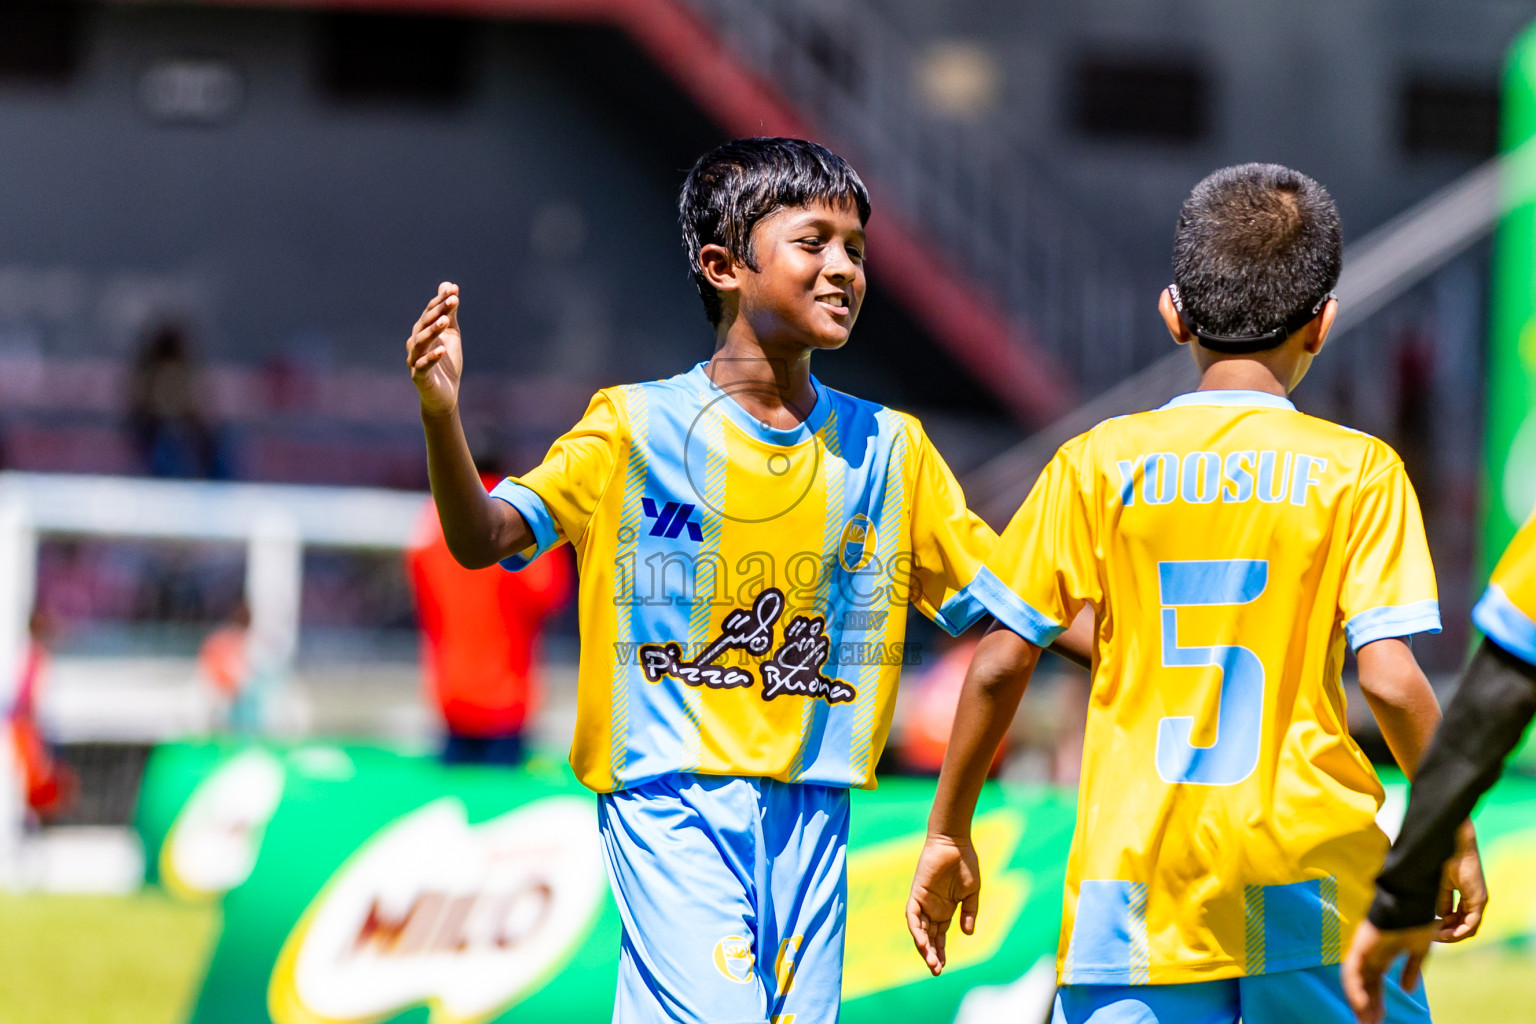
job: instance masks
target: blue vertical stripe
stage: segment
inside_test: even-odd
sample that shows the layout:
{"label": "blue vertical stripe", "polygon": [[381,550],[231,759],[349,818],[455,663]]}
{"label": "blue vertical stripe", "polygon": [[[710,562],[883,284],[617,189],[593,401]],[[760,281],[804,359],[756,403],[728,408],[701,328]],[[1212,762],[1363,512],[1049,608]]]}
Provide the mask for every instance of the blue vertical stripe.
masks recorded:
{"label": "blue vertical stripe", "polygon": [[1148,984],[1150,964],[1146,922],[1147,888],[1146,884],[1117,880],[1083,880],[1080,885],[1062,980],[1065,984]]}
{"label": "blue vertical stripe", "polygon": [[1342,953],[1342,922],[1337,909],[1337,881],[1333,876],[1294,883],[1264,886],[1246,886],[1243,893],[1246,955],[1245,974],[1252,976],[1277,973],[1339,963]]}
{"label": "blue vertical stripe", "polygon": [[[840,569],[835,555],[839,546],[845,517],[844,494],[847,466],[842,457],[836,409],[834,405],[813,442],[823,447],[819,460],[825,497],[822,554],[822,575],[818,588],[814,613],[824,616],[835,659],[839,633],[832,598],[834,584]],[[829,705],[823,699],[804,700],[800,743],[788,777],[793,781],[801,781],[822,744],[830,711]],[[830,663],[825,670],[830,676],[840,670],[839,666]]]}
{"label": "blue vertical stripe", "polygon": [[[694,441],[705,464],[695,483],[702,500],[698,512],[701,519],[697,571],[690,620],[688,657],[695,659],[710,639],[719,564],[722,517],[720,510],[725,508],[727,470],[722,420],[715,409],[700,416],[694,427]],[[688,686],[683,695],[689,716],[695,730],[692,740],[692,759],[685,770],[697,771],[702,761],[702,728],[700,720],[701,691]]]}
{"label": "blue vertical stripe", "polygon": [[1265,904],[1264,927],[1268,973],[1306,966],[1315,966],[1321,962],[1324,919],[1319,879],[1290,884],[1265,887]]}
{"label": "blue vertical stripe", "polygon": [[[899,551],[911,548],[905,536],[909,528],[907,487],[907,432],[896,425],[888,453],[882,498],[877,514],[872,517],[877,535],[876,556],[885,569],[882,578],[886,586],[895,587],[891,567]],[[900,667],[881,664],[878,657],[870,656],[858,670],[856,686],[857,694],[851,714],[847,768],[852,785],[863,785],[872,774],[873,740],[879,724],[875,715],[883,678],[895,684],[899,679]],[[905,635],[906,606],[892,600],[885,630],[866,633],[864,638],[874,644],[889,644],[893,637],[899,642]]]}
{"label": "blue vertical stripe", "polygon": [[[674,642],[689,647],[693,637],[699,579],[698,546],[679,520],[684,505],[695,506],[689,515],[698,517],[708,472],[703,426],[708,422],[691,403],[679,402],[675,383],[658,381],[638,388],[646,413],[644,492],[661,506],[675,502],[678,507],[659,535],[654,528],[644,531],[637,542],[636,567],[644,603],[637,608],[631,640],[640,644]],[[700,760],[701,738],[700,712],[702,697],[698,689],[668,675],[651,683],[632,665],[629,686],[629,782],[677,771],[695,770]],[[689,449],[696,459],[690,464]]]}

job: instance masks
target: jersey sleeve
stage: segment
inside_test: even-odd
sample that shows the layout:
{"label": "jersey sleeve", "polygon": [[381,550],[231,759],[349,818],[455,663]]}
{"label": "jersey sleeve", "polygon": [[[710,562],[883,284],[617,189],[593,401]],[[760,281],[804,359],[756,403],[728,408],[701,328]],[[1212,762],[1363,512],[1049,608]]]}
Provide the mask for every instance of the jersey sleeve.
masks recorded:
{"label": "jersey sleeve", "polygon": [[909,420],[909,451],[910,525],[913,560],[913,602],[920,611],[952,635],[962,632],[986,612],[974,593],[973,581],[997,539],[996,532],[968,508],[962,487],[917,422]]}
{"label": "jersey sleeve", "polygon": [[1536,515],[1516,535],[1495,569],[1487,589],[1473,610],[1473,622],[1488,638],[1504,650],[1536,667]]}
{"label": "jersey sleeve", "polygon": [[515,571],[530,565],[538,556],[563,542],[574,542],[581,537],[611,479],[626,440],[623,421],[611,397],[600,391],[592,400],[580,421],[553,444],[542,463],[523,476],[506,478],[491,491],[492,496],[510,504],[523,516],[534,536],[534,545],[500,562],[504,568]]}
{"label": "jersey sleeve", "polygon": [[1089,447],[1085,436],[1065,444],[1044,470],[1024,502],[1002,534],[992,554],[978,574],[974,587],[983,604],[1003,625],[1039,647],[1049,646],[1070,624],[1086,602],[1101,602],[1101,589],[1095,552],[1092,477],[1086,474],[1084,462]]}
{"label": "jersey sleeve", "polygon": [[1436,583],[1418,501],[1401,461],[1394,455],[1386,466],[1374,471],[1361,486],[1349,529],[1344,583],[1340,595],[1340,611],[1349,645],[1356,650],[1373,641],[1425,632],[1438,633],[1441,627]]}

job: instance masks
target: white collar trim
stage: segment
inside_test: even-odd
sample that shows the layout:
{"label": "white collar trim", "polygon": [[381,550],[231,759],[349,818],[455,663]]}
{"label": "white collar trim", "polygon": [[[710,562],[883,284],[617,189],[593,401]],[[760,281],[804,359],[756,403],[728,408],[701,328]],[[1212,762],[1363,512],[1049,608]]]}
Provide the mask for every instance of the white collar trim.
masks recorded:
{"label": "white collar trim", "polygon": [[1166,409],[1198,405],[1211,405],[1235,407],[1261,407],[1296,411],[1295,405],[1288,399],[1263,392],[1248,390],[1210,390],[1187,393],[1174,398],[1161,408]]}

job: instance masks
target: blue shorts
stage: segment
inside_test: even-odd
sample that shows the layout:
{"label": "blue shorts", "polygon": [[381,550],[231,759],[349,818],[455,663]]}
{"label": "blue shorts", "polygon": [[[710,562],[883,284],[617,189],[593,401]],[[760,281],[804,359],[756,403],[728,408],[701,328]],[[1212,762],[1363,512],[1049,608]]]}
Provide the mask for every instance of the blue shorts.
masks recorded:
{"label": "blue shorts", "polygon": [[624,928],[614,1024],[662,1024],[669,1021],[720,1024],[829,1024],[839,1017],[846,914],[846,847],[850,801],[847,789],[742,777],[675,774],[599,798],[599,822],[610,879]]}
{"label": "blue shorts", "polygon": [[[1291,1024],[1300,1020],[1310,1024],[1357,1024],[1342,987],[1339,965],[1333,965],[1225,980],[1179,984],[1128,986],[1100,985],[1067,985],[1059,989],[1051,1024],[1238,1024]],[[1383,982],[1387,1024],[1429,1024],[1431,1018],[1422,982],[1411,995],[1400,987],[1401,963]]]}

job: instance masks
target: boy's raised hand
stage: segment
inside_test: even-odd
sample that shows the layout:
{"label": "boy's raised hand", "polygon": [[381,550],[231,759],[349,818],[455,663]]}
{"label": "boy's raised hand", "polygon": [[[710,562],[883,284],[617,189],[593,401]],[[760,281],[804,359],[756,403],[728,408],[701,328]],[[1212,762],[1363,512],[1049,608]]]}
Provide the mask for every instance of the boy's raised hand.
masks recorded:
{"label": "boy's raised hand", "polygon": [[460,299],[458,285],[444,281],[417,321],[407,344],[409,365],[413,382],[417,387],[423,411],[431,415],[443,415],[453,412],[457,404],[463,362],[460,332],[457,317]]}
{"label": "boy's raised hand", "polygon": [[946,963],[946,932],[958,907],[960,915],[960,930],[967,935],[974,934],[980,887],[979,863],[973,845],[947,836],[930,835],[920,856],[906,910],[908,927],[918,951],[923,957],[933,975],[940,975]]}

